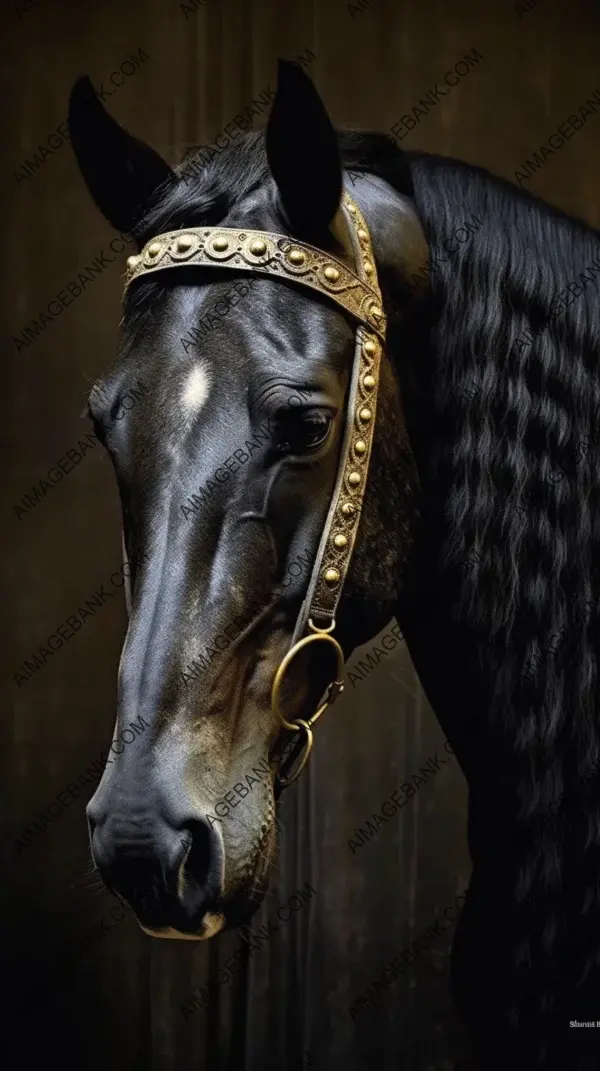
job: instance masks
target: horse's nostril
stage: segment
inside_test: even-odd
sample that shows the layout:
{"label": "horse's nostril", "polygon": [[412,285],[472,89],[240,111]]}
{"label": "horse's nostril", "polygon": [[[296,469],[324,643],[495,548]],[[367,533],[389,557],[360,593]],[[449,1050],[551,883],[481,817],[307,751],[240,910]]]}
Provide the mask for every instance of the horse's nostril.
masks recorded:
{"label": "horse's nostril", "polygon": [[192,819],[186,822],[184,828],[184,835],[181,839],[187,853],[183,866],[184,876],[193,879],[200,889],[206,888],[211,867],[211,832],[209,826],[204,821]]}

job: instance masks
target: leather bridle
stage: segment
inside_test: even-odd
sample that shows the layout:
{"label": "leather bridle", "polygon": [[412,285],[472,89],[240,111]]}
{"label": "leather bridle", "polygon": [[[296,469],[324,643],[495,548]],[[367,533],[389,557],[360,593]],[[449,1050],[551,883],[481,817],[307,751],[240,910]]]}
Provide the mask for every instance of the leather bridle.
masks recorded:
{"label": "leather bridle", "polygon": [[[345,190],[339,207],[353,250],[355,270],[322,250],[279,234],[253,230],[213,227],[188,228],[155,236],[138,255],[128,258],[125,290],[140,276],[182,266],[210,266],[257,273],[290,280],[320,292],[345,310],[357,323],[354,355],[346,411],[346,422],[335,486],[311,575],[289,649],[276,671],[271,692],[271,706],[283,730],[306,735],[300,760],[292,775],[283,778],[284,760],[280,761],[277,777],[280,792],[301,774],[313,747],[313,725],[342,692],[343,649],[333,636],[336,624],[335,617],[351,561],[368,477],[374,430],[381,358],[385,341],[386,322],[368,228],[360,209]],[[318,642],[334,649],[337,671],[315,713],[306,720],[287,721],[281,708],[280,695],[287,670],[300,651]],[[286,770],[294,763],[298,749],[294,745]]]}

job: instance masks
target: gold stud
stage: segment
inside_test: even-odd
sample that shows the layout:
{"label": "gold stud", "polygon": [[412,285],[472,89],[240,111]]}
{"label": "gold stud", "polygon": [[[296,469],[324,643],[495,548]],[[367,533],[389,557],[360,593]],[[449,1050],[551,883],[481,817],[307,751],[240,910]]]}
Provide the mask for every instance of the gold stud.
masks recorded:
{"label": "gold stud", "polygon": [[369,260],[365,260],[363,267],[364,267],[364,270],[367,275],[371,275],[373,272],[373,267]]}
{"label": "gold stud", "polygon": [[291,263],[299,265],[303,263],[306,259],[306,255],[304,251],[300,249],[292,249],[289,253],[288,258]]}
{"label": "gold stud", "polygon": [[356,454],[360,456],[365,455],[367,448],[367,446],[364,440],[358,439],[354,445],[354,449]]}
{"label": "gold stud", "polygon": [[357,232],[358,237],[360,241],[366,241],[368,238],[368,234],[363,228],[359,228]]}
{"label": "gold stud", "polygon": [[375,386],[375,378],[370,374],[366,374],[363,378],[363,385],[366,390],[371,391]]}
{"label": "gold stud", "polygon": [[349,484],[353,487],[359,486],[361,482],[361,477],[360,473],[354,471],[349,474],[348,480]]}
{"label": "gold stud", "polygon": [[148,248],[148,255],[152,257],[156,257],[160,253],[161,249],[161,245],[157,242],[153,242]]}
{"label": "gold stud", "polygon": [[350,502],[344,502],[341,507],[341,512],[344,517],[348,519],[354,516],[356,512],[355,506]]}
{"label": "gold stud", "polygon": [[359,415],[361,421],[367,423],[371,420],[372,414],[371,409],[365,407],[360,410]]}
{"label": "gold stud", "polygon": [[377,350],[376,344],[371,340],[369,340],[364,343],[364,353],[368,356],[373,356],[376,354]]}
{"label": "gold stud", "polygon": [[133,255],[135,256],[130,256],[127,260],[127,267],[132,271],[137,265],[141,257]]}
{"label": "gold stud", "polygon": [[182,235],[177,239],[176,248],[178,252],[183,253],[189,251],[193,244],[193,238],[189,235]]}
{"label": "gold stud", "polygon": [[352,204],[348,204],[347,207],[348,210],[351,215],[356,215],[356,207]]}
{"label": "gold stud", "polygon": [[214,240],[213,244],[213,248],[217,251],[225,251],[228,247],[228,239],[224,237],[219,237]]}
{"label": "gold stud", "polygon": [[371,319],[378,320],[383,316],[383,312],[379,306],[375,305],[371,307],[369,315],[370,313]]}
{"label": "gold stud", "polygon": [[255,255],[259,256],[263,255],[266,251],[267,247],[265,242],[261,239],[256,239],[251,243],[250,248],[250,252]]}
{"label": "gold stud", "polygon": [[339,533],[334,536],[334,545],[339,549],[346,547],[348,542],[347,537],[343,534]]}
{"label": "gold stud", "polygon": [[338,583],[340,579],[340,574],[338,570],[334,568],[330,568],[325,571],[324,578],[327,584],[333,585]]}
{"label": "gold stud", "polygon": [[336,282],[339,278],[339,270],[335,267],[330,265],[325,268],[324,274],[326,279],[331,282]]}

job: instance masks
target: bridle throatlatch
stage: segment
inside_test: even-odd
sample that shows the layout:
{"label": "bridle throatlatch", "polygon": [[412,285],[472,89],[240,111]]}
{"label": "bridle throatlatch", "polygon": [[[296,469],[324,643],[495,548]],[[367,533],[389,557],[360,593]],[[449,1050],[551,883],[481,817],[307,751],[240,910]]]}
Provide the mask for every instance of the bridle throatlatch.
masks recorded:
{"label": "bridle throatlatch", "polygon": [[[340,207],[354,253],[355,271],[323,250],[275,233],[222,227],[188,228],[155,236],[138,255],[128,258],[125,290],[139,276],[180,266],[212,266],[284,278],[320,292],[343,308],[357,323],[354,357],[346,410],[346,421],[336,481],[305,598],[302,604],[290,646],[274,677],[270,703],[282,729],[305,737],[296,770],[286,778],[281,771],[290,769],[298,754],[297,742],[280,762],[277,775],[278,793],[294,781],[305,767],[312,749],[314,724],[342,692],[343,650],[333,635],[335,628],[335,615],[345,583],[356,538],[367,481],[374,429],[381,357],[385,340],[386,322],[368,228],[359,207],[345,190]],[[299,652],[314,643],[327,644],[336,654],[336,673],[312,718],[288,721],[282,711],[280,697],[286,673]]]}

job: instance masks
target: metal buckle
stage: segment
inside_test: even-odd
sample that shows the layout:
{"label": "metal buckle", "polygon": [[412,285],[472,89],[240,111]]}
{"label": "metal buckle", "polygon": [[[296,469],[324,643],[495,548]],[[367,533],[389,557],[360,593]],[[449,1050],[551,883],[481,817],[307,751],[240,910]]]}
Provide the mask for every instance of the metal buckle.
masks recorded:
{"label": "metal buckle", "polygon": [[[280,790],[287,787],[295,781],[305,767],[313,747],[313,735],[312,728],[327,708],[336,700],[343,690],[344,686],[341,680],[344,662],[344,655],[341,647],[331,634],[335,626],[335,621],[326,629],[319,629],[309,618],[308,625],[313,633],[298,641],[285,656],[277,669],[271,690],[271,708],[283,727],[289,731],[296,733],[303,729],[306,734],[306,742],[297,768],[289,778],[281,777],[282,764],[277,774],[277,779]],[[328,685],[323,702],[309,720],[298,719],[294,722],[287,721],[282,712],[280,704],[280,694],[282,683],[289,666],[299,652],[310,644],[320,641],[332,645],[336,654],[336,678]]]}

